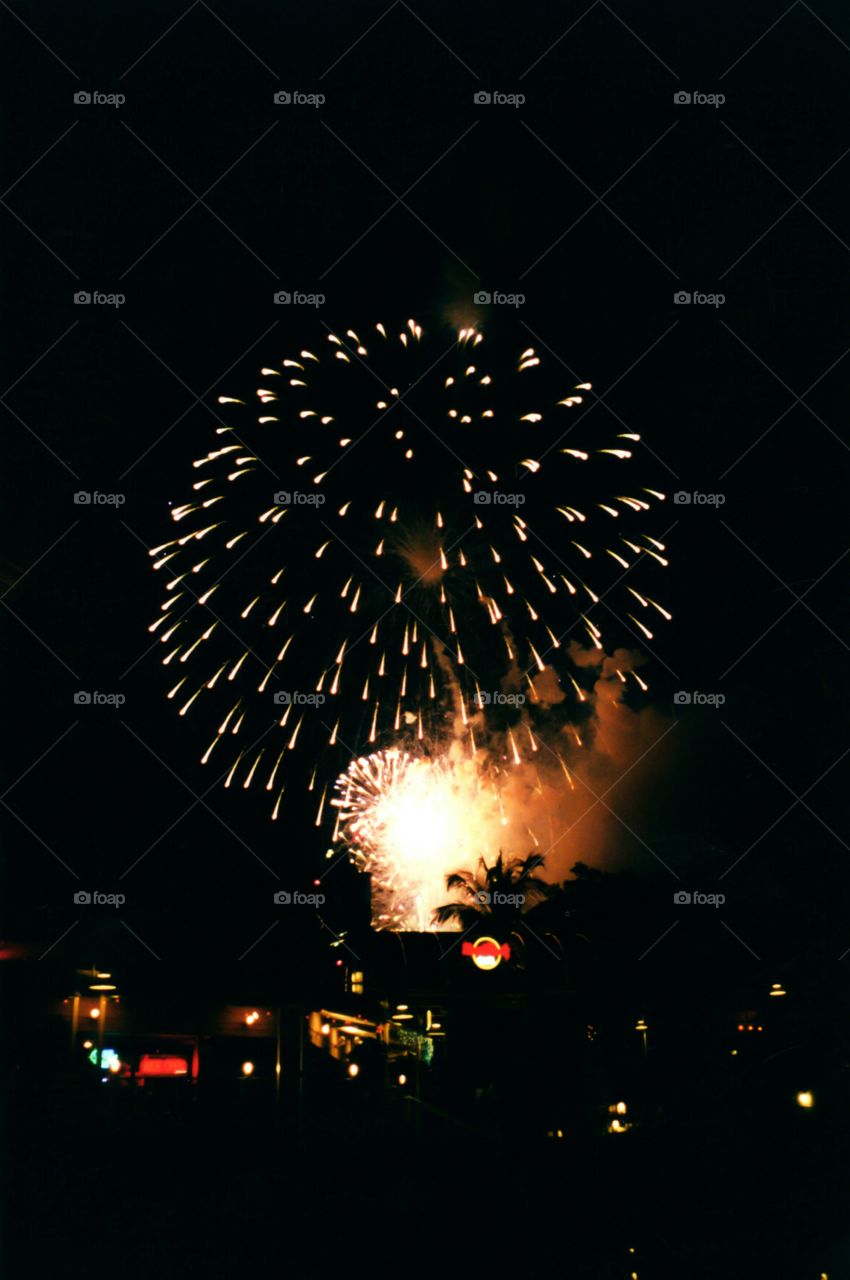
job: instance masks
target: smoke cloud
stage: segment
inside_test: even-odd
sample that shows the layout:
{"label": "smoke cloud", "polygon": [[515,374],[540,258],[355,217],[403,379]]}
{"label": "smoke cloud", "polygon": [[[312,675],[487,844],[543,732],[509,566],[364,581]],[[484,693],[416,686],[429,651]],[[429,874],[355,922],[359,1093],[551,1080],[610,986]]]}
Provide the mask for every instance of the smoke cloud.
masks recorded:
{"label": "smoke cloud", "polygon": [[[616,869],[642,856],[641,840],[634,834],[653,801],[653,780],[663,769],[667,746],[659,742],[672,721],[650,706],[636,707],[635,696],[643,696],[635,674],[645,661],[640,653],[620,648],[610,655],[597,648],[585,649],[573,641],[567,653],[582,678],[582,718],[569,721],[564,719],[565,692],[555,669],[546,666],[531,682],[531,699],[536,711],[511,731],[521,759],[514,757],[507,734],[490,735],[482,744],[487,763],[498,770],[498,787],[507,822],[502,831],[504,853],[519,857],[535,852],[545,855],[545,878],[556,883],[568,878],[577,860],[600,869]],[[591,689],[586,688],[588,672],[595,676]]]}

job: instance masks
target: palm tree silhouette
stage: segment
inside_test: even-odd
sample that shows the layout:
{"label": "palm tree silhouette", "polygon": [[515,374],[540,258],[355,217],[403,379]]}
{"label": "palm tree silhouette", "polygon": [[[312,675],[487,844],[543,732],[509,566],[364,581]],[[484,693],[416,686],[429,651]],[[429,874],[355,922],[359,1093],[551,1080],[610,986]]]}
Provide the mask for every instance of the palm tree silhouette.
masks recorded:
{"label": "palm tree silhouette", "polygon": [[537,853],[523,858],[514,857],[506,860],[500,851],[494,865],[488,866],[482,856],[474,870],[459,870],[446,877],[447,891],[459,891],[460,897],[436,908],[432,916],[433,924],[456,922],[464,929],[472,928],[476,923],[487,922],[497,934],[505,935],[515,929],[521,916],[526,915],[547,900],[552,886],[533,873],[544,866],[545,858]]}

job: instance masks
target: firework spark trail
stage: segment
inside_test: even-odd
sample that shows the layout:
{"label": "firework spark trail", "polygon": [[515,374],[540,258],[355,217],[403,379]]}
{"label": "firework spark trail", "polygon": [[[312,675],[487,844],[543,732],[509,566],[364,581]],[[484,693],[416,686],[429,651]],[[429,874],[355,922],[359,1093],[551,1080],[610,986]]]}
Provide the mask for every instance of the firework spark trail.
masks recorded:
{"label": "firework spark trail", "polygon": [[[342,811],[328,802],[328,787],[354,754],[401,746],[432,755],[461,740],[470,761],[496,736],[514,767],[537,753],[541,720],[554,712],[579,748],[588,708],[587,668],[561,640],[575,628],[601,659],[616,641],[602,632],[597,605],[610,592],[609,610],[647,640],[668,614],[652,580],[667,563],[652,517],[665,495],[627,480],[640,437],[580,417],[589,383],[564,388],[563,375],[532,348],[486,363],[482,333],[463,327],[448,355],[412,319],[396,334],[383,325],[331,334],[262,371],[255,406],[238,396],[220,395],[216,445],[196,462],[190,498],[170,510],[177,536],[152,550],[153,566],[166,577],[165,602],[149,630],[161,640],[171,680],[168,698],[209,725],[202,761],[225,758],[225,785],[265,790],[275,820],[287,787],[304,785],[315,794],[317,825],[332,824],[339,836]],[[630,697],[641,697],[647,685],[629,661],[616,673]],[[274,716],[278,741],[255,750],[244,746]],[[280,475],[276,493],[268,465]]]}

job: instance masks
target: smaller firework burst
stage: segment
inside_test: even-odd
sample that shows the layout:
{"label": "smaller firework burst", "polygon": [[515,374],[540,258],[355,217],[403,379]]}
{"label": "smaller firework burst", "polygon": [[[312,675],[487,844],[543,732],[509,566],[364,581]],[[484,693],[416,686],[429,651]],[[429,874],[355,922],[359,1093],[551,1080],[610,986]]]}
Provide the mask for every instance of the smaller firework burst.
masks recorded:
{"label": "smaller firework burst", "polygon": [[335,834],[344,842],[356,867],[372,875],[373,895],[373,924],[378,929],[431,930],[433,910],[445,900],[445,877],[458,866],[476,862],[483,855],[493,855],[499,850],[507,821],[503,813],[496,779],[486,776],[457,748],[435,756],[417,755],[407,749],[394,748],[356,759],[337,780],[334,804],[338,811]]}

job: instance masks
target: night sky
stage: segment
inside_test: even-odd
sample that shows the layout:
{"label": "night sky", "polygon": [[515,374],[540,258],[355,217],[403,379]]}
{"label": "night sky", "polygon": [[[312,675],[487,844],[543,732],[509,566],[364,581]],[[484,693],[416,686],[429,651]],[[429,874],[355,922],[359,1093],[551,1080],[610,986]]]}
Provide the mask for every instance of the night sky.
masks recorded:
{"label": "night sky", "polygon": [[[650,659],[655,704],[677,721],[640,818],[639,838],[676,870],[678,883],[645,851],[635,861],[667,897],[660,927],[647,923],[646,948],[676,919],[673,889],[717,890],[723,873],[726,928],[676,927],[647,962],[687,969],[706,948],[744,977],[758,962],[836,971],[850,943],[846,913],[848,756],[847,529],[850,252],[848,225],[850,19],[840,4],[590,5],[396,4],[194,4],[21,3],[0,13],[11,64],[0,89],[4,102],[5,486],[3,553],[6,694],[5,935],[65,963],[91,962],[105,947],[146,980],[272,965],[285,943],[279,930],[238,961],[272,922],[271,890],[310,884],[317,848],[314,829],[295,820],[272,825],[250,796],[210,787],[192,725],[174,716],[147,629],[161,598],[145,549],[169,537],[168,502],[184,498],[191,460],[212,446],[216,395],[253,390],[257,372],[332,325],[416,319],[438,329],[479,290],[525,294],[521,308],[487,308],[482,326],[548,352],[595,386],[586,409],[641,434],[657,460],[647,482],[669,493],[667,602],[675,614]],[[120,918],[73,907],[77,887],[119,890],[128,896]],[[323,308],[274,306],[275,290],[325,294]],[[79,688],[124,694],[122,708],[73,705]],[[723,707],[673,705],[677,689],[725,695]],[[122,508],[73,504],[78,490],[125,494]],[[75,306],[77,290],[125,295],[122,306]],[[673,504],[676,491],[722,494],[723,505]],[[355,877],[341,870],[333,909],[342,920]],[[724,296],[719,306],[673,303],[678,291]],[[322,105],[274,103],[278,92],[326,95]],[[124,104],[74,103],[78,92],[126,95]],[[474,102],[478,92],[526,95],[522,105]],[[724,103],[673,101],[678,93],[726,96]]]}

